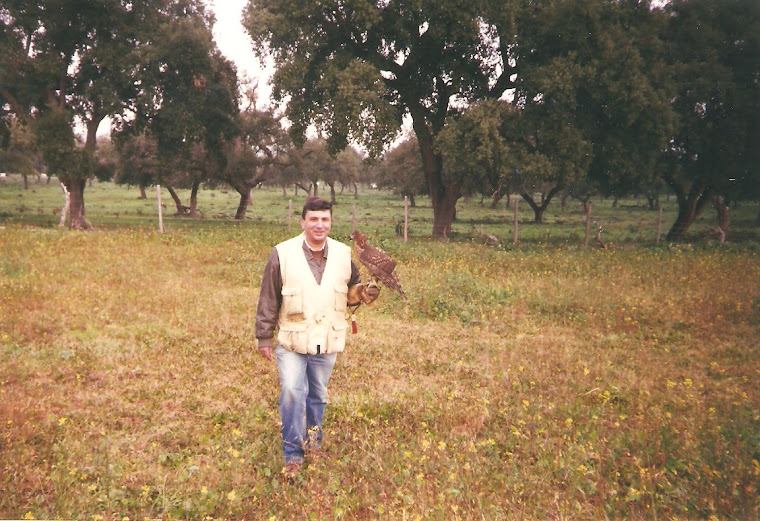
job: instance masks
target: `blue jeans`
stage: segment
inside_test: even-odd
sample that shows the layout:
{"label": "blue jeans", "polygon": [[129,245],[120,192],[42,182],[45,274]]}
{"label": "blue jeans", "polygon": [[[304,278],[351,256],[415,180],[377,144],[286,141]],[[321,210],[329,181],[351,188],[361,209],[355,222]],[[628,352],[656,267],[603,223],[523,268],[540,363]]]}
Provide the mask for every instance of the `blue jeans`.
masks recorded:
{"label": "blue jeans", "polygon": [[327,387],[338,353],[313,355],[294,353],[278,345],[275,349],[281,387],[279,407],[281,420],[282,448],[285,463],[302,463],[304,459],[304,443],[310,441],[310,448],[320,448],[322,439],[322,423],[327,400]]}

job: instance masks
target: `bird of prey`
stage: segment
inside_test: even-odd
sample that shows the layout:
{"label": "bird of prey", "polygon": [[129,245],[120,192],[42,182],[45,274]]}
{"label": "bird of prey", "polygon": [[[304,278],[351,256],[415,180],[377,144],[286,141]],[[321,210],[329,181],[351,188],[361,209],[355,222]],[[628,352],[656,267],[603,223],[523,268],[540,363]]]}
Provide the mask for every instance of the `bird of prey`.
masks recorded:
{"label": "bird of prey", "polygon": [[351,238],[354,242],[354,251],[359,261],[369,270],[371,279],[399,292],[403,299],[407,300],[397,276],[394,272],[396,262],[384,251],[369,244],[365,234],[359,231],[355,231],[351,234]]}

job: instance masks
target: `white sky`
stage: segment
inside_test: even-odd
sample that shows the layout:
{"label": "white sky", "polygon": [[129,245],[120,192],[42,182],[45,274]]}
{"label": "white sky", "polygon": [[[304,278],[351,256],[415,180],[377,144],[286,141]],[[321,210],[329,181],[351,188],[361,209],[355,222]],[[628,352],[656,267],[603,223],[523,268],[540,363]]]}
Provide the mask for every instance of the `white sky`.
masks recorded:
{"label": "white sky", "polygon": [[249,0],[206,0],[206,4],[214,13],[216,17],[216,23],[213,30],[214,38],[220,51],[237,65],[240,84],[258,81],[257,94],[260,106],[268,105],[271,97],[271,88],[268,83],[273,72],[272,64],[262,64],[253,53],[251,41],[244,29],[241,22],[243,9]]}

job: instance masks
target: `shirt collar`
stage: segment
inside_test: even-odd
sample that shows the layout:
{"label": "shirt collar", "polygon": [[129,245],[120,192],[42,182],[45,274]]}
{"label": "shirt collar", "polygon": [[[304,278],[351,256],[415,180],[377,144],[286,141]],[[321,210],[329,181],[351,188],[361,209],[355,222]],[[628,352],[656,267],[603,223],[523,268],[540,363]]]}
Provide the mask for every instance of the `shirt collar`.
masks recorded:
{"label": "shirt collar", "polygon": [[[314,255],[305,238],[303,240],[302,247],[305,252],[306,252],[307,258],[311,259]],[[327,259],[328,253],[328,243],[326,240],[323,251],[323,257]]]}

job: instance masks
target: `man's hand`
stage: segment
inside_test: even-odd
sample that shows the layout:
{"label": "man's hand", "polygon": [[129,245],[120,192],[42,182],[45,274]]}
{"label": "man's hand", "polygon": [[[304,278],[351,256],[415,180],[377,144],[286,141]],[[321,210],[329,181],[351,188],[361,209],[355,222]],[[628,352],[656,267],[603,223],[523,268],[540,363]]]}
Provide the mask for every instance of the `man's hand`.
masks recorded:
{"label": "man's hand", "polygon": [[380,288],[375,281],[371,281],[363,286],[361,292],[361,298],[364,303],[370,304],[376,300],[380,293]]}
{"label": "man's hand", "polygon": [[265,347],[260,347],[258,350],[260,355],[267,359],[267,360],[272,361],[273,359],[273,349],[270,345]]}
{"label": "man's hand", "polygon": [[349,288],[348,293],[348,306],[355,306],[363,302],[370,305],[378,296],[380,292],[380,287],[375,281],[371,281],[366,284],[357,284]]}

